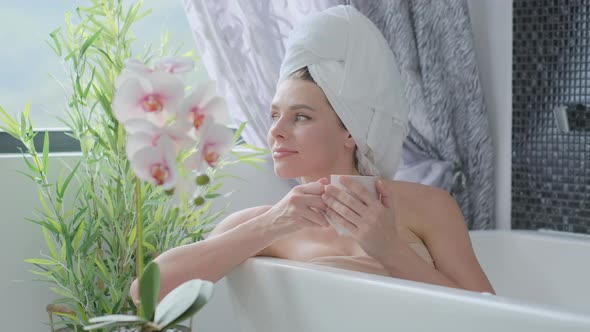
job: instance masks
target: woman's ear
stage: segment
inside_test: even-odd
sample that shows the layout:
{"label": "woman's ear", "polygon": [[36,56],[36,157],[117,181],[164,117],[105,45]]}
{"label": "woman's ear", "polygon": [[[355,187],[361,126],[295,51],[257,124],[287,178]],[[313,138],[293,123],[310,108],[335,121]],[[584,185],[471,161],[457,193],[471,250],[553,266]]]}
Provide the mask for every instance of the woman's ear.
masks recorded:
{"label": "woman's ear", "polygon": [[352,148],[356,147],[356,143],[353,138],[351,134],[349,133],[347,133],[347,136],[345,140],[345,147],[349,148],[353,149]]}

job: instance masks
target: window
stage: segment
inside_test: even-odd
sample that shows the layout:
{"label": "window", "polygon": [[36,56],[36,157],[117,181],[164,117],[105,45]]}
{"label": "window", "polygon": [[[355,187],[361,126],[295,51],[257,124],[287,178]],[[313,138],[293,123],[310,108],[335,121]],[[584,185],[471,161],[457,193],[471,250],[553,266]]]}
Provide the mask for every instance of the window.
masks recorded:
{"label": "window", "polygon": [[[43,131],[47,129],[51,131],[50,138],[52,152],[67,151],[77,151],[76,141],[65,135],[64,126],[55,116],[62,116],[66,110],[65,92],[55,79],[67,84],[67,77],[62,58],[58,57],[46,42],[50,40],[49,33],[64,24],[65,12],[74,10],[76,6],[87,6],[90,1],[57,1],[39,2],[34,5],[28,1],[11,1],[2,5],[0,17],[3,27],[0,31],[0,42],[3,46],[0,55],[0,104],[11,115],[17,115],[25,106],[29,99],[31,103],[31,118],[36,129]],[[151,14],[135,24],[134,33],[137,37],[133,50],[134,54],[141,54],[147,44],[158,45],[165,31],[170,33],[170,46],[180,48],[180,52],[197,51],[181,0],[145,0],[143,9],[152,8]],[[18,153],[18,142],[4,132],[0,132],[0,153]],[[194,77],[207,77],[202,65],[198,64]],[[42,135],[37,135],[38,144],[42,143]],[[124,0],[126,6],[135,0]],[[191,77],[189,81],[194,82],[195,78]]]}

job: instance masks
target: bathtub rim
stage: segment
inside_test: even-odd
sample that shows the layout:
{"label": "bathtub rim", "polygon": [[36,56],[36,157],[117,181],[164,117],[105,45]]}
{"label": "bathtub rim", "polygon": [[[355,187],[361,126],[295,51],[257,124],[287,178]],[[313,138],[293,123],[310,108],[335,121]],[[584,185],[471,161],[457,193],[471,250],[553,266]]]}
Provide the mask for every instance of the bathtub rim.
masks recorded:
{"label": "bathtub rim", "polygon": [[[557,305],[546,304],[522,299],[516,299],[501,295],[492,295],[488,293],[458,289],[402,279],[343,269],[304,262],[272,257],[257,256],[249,259],[242,263],[241,268],[278,268],[293,271],[302,271],[326,276],[327,272],[334,280],[343,279],[367,285],[371,284],[398,291],[426,294],[442,299],[446,299],[503,310],[517,311],[535,316],[550,317],[557,319],[564,319],[585,324],[590,324],[590,315],[566,309]],[[506,236],[533,237],[537,239],[543,238],[547,240],[558,241],[572,241],[590,246],[590,236],[566,234],[561,234],[561,232],[528,230],[478,230],[469,232],[476,236],[491,236],[495,235]],[[228,281],[231,282],[233,271],[229,276]]]}
{"label": "bathtub rim", "polygon": [[512,230],[473,230],[469,231],[470,237],[474,236],[481,237],[497,235],[504,236],[516,236],[524,238],[533,238],[537,240],[542,239],[551,241],[566,242],[570,242],[587,246],[590,246],[590,234],[584,234],[561,231],[546,229],[531,230],[519,229]]}

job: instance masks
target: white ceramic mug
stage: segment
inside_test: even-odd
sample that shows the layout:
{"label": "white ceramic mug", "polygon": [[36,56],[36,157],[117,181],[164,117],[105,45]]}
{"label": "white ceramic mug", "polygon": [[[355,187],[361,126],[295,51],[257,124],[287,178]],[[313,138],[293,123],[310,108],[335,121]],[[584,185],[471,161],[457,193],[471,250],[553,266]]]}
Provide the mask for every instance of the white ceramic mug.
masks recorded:
{"label": "white ceramic mug", "polygon": [[[330,175],[330,183],[340,189],[352,194],[349,190],[344,187],[340,182],[340,177],[345,176],[351,178],[355,182],[359,183],[365,187],[373,196],[376,200],[378,197],[378,193],[375,186],[378,177],[371,176],[345,175]],[[350,236],[349,232],[336,221],[331,221],[327,215],[325,216],[328,221],[335,229],[338,234],[342,236]]]}

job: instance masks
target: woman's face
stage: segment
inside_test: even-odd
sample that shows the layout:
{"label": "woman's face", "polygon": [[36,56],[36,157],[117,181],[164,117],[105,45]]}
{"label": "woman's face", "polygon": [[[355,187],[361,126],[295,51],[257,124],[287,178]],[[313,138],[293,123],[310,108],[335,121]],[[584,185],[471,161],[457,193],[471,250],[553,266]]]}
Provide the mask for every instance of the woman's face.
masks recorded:
{"label": "woman's face", "polygon": [[305,182],[313,181],[331,174],[347,174],[352,172],[353,164],[354,141],[340,121],[320,87],[313,82],[299,79],[288,79],[279,84],[271,105],[272,124],[267,137],[272,153],[276,175],[283,178],[291,178],[302,177]]}

